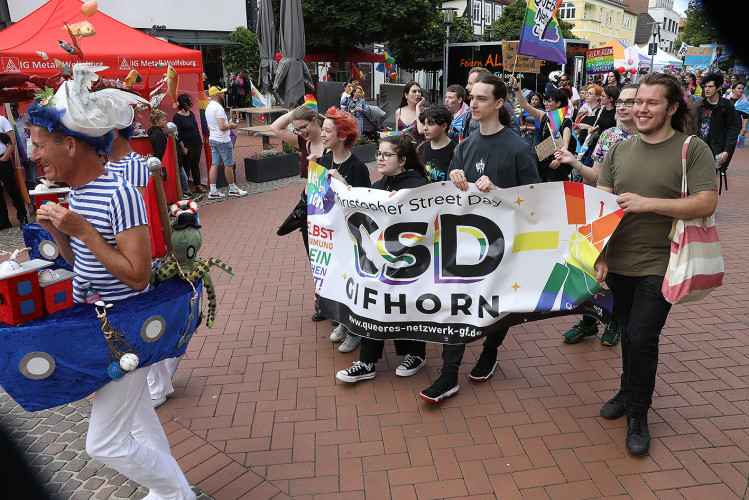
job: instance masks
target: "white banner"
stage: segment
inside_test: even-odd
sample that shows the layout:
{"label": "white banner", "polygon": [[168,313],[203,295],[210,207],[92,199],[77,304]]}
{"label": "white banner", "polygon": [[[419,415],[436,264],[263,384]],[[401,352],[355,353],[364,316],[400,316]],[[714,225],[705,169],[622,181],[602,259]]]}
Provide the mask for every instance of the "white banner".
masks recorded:
{"label": "white banner", "polygon": [[378,339],[405,338],[451,344],[464,343],[515,324],[573,312],[587,312],[607,321],[611,307],[611,295],[595,283],[594,262],[623,215],[616,202],[616,196],[575,182],[537,184],[483,193],[473,185],[464,193],[447,181],[391,194],[381,190],[346,187],[335,179],[329,186],[323,167],[310,163],[308,183],[308,228],[311,265],[321,314],[344,323],[353,333]]}

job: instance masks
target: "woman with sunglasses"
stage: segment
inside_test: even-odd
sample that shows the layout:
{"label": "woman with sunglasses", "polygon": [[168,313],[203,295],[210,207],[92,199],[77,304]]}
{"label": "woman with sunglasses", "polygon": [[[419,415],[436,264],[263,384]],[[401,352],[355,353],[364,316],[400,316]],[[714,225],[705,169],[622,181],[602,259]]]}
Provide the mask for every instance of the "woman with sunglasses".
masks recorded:
{"label": "woman with sunglasses", "polygon": [[[381,139],[375,156],[378,172],[384,176],[372,185],[373,189],[385,190],[393,193],[399,190],[419,187],[428,183],[426,170],[422,164],[410,134],[406,133],[398,136],[388,136]],[[375,378],[375,363],[382,357],[385,341],[362,337],[359,359],[350,368],[338,371],[336,376],[339,380],[350,383]],[[396,354],[406,357],[396,370],[396,375],[403,377],[414,375],[426,364],[425,342],[399,339],[394,341]],[[333,172],[333,176],[341,180],[338,173]]]}

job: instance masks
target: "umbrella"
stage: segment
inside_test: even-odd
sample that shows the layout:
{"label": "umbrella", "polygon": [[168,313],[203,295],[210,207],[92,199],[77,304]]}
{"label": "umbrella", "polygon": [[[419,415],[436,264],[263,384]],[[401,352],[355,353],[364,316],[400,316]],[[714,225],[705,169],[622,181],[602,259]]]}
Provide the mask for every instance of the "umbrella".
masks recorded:
{"label": "umbrella", "polygon": [[276,72],[277,64],[274,58],[276,47],[276,35],[271,0],[261,0],[260,7],[260,15],[258,29],[258,40],[261,58],[258,81],[260,92],[266,93],[271,89],[274,76]]}
{"label": "umbrella", "polygon": [[280,45],[282,58],[278,66],[273,88],[280,100],[284,102],[285,107],[290,108],[298,106],[303,102],[305,94],[313,92],[314,88],[309,70],[303,61],[305,56],[305,44],[304,23],[301,4],[301,0],[282,0],[280,16]]}

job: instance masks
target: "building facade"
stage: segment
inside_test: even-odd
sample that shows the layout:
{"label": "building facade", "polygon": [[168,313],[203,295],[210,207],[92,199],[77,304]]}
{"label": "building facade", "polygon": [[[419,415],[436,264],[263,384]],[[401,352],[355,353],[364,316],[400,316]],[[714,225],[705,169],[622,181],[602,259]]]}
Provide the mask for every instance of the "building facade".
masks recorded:
{"label": "building facade", "polygon": [[579,38],[590,41],[590,48],[602,46],[614,38],[618,39],[622,44],[628,47],[633,45],[637,17],[636,13],[629,9],[629,5],[617,0],[564,0],[559,9],[558,14],[559,18],[574,24],[573,33]]}
{"label": "building facade", "polygon": [[506,0],[450,0],[442,3],[442,8],[453,8],[457,9],[456,15],[469,19],[473,27],[474,33],[478,36],[483,36],[491,24],[500,18],[505,7],[513,2]]}
{"label": "building facade", "polygon": [[673,8],[674,0],[649,0],[648,14],[652,17],[654,21],[660,23],[659,38],[659,49],[674,55],[679,47],[674,47],[674,43],[679,34],[679,26],[680,16]]}

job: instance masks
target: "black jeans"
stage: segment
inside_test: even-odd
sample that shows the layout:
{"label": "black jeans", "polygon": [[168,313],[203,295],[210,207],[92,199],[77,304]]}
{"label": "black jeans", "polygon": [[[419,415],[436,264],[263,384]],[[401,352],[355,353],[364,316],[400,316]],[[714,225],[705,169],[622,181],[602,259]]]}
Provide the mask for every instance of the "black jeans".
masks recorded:
{"label": "black jeans", "polygon": [[198,143],[194,144],[186,144],[187,154],[184,159],[183,163],[185,172],[193,177],[192,179],[195,186],[201,185],[201,178],[199,165],[200,163],[201,154],[203,147],[203,143]]}
{"label": "black jeans", "polygon": [[[0,180],[5,187],[12,201],[17,213],[17,218],[20,220],[27,216],[23,200],[17,186],[13,163],[9,160],[7,161],[0,161]],[[2,195],[2,191],[0,188],[0,223],[9,221],[7,207]]]}
{"label": "black jeans", "polygon": [[[443,372],[457,374],[460,365],[466,348],[466,344],[456,344],[458,345],[445,344],[442,351],[443,367]],[[498,348],[503,342],[508,332],[508,328],[486,337],[483,343],[484,350],[493,351],[496,356]]]}
{"label": "black jeans", "polygon": [[[368,364],[377,362],[382,357],[384,346],[384,341],[363,337],[362,336],[361,341],[359,361]],[[409,354],[413,356],[418,356],[425,360],[425,342],[410,340],[394,340],[397,355],[404,356]]]}
{"label": "black jeans", "polygon": [[626,395],[625,402],[627,408],[648,409],[651,405],[655,384],[658,361],[658,351],[659,337],[672,305],[665,300],[661,291],[663,277],[654,275],[640,276],[625,276],[609,272],[606,282],[614,297],[614,316],[619,325],[621,334],[622,360],[621,391]]}

